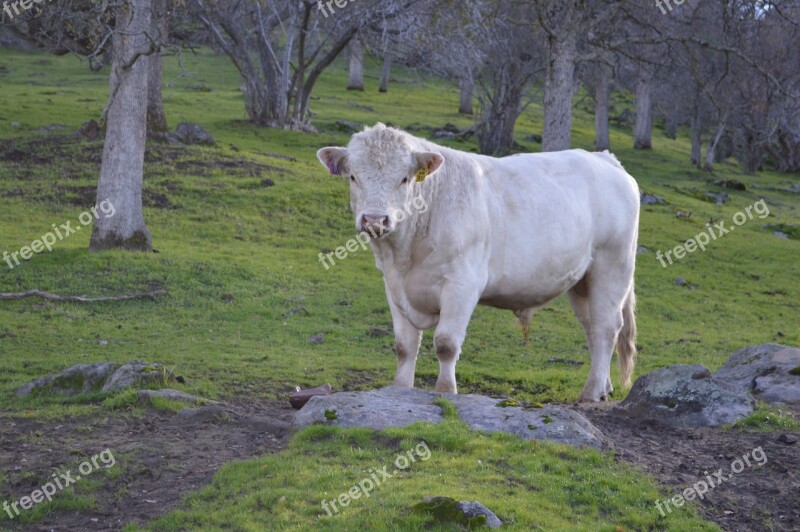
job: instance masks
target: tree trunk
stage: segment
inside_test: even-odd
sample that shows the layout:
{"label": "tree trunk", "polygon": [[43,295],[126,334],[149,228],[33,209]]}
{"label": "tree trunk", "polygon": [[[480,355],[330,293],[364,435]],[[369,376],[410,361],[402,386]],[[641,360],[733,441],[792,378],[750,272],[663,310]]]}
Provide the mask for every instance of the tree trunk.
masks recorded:
{"label": "tree trunk", "polygon": [[520,112],[520,107],[526,84],[517,82],[519,77],[515,75],[519,72],[514,65],[508,65],[495,77],[491,100],[485,103],[482,116],[476,134],[480,152],[489,155],[498,155],[506,153],[513,144],[513,132],[515,124]]}
{"label": "tree trunk", "polygon": [[705,163],[703,169],[712,173],[715,160],[715,151],[722,137],[726,127],[722,121],[718,125],[717,131],[713,139],[707,144]]}
{"label": "tree trunk", "polygon": [[469,73],[460,78],[459,85],[459,90],[460,92],[458,113],[461,114],[472,115],[474,111],[473,108],[473,94],[474,84],[472,76]]}
{"label": "tree trunk", "polygon": [[634,133],[634,149],[652,149],[652,126],[653,122],[652,103],[652,96],[654,80],[654,76],[651,68],[646,66],[641,69],[636,88],[636,123]]}
{"label": "tree trunk", "polygon": [[600,65],[598,75],[594,89],[595,107],[595,129],[596,133],[595,146],[597,151],[610,150],[609,117],[609,74],[607,65]]}
{"label": "tree trunk", "polygon": [[673,112],[666,115],[665,120],[665,136],[670,139],[675,140],[677,136],[678,120],[678,114]]}
{"label": "tree trunk", "polygon": [[379,88],[379,92],[384,93],[388,92],[388,84],[391,71],[391,54],[385,53],[380,84]]}
{"label": "tree trunk", "polygon": [[[148,58],[148,78],[147,133],[148,138],[161,139],[165,137],[168,127],[163,105],[162,92],[162,80],[163,60],[160,52],[151,54]],[[152,26],[151,35],[156,41],[160,47],[166,46],[168,42],[168,23],[166,9],[166,0],[152,0]]]}
{"label": "tree trunk", "polygon": [[353,90],[364,91],[363,73],[364,48],[359,38],[355,37],[351,42],[350,47],[349,79],[347,87],[347,90]]}
{"label": "tree trunk", "polygon": [[150,29],[151,9],[151,0],[129,0],[116,10],[116,25],[113,37],[114,57],[110,79],[110,99],[104,115],[106,119],[106,135],[97,194],[97,205],[109,203],[113,206],[113,215],[96,215],[90,242],[90,251],[97,251],[114,248],[147,251],[152,249],[151,236],[145,225],[142,210],[142,188],[146,131],[148,79],[148,58],[146,54],[154,52],[146,33]]}
{"label": "tree trunk", "polygon": [[545,83],[544,98],[544,119],[542,152],[568,150],[571,143],[572,101],[574,90],[574,82],[575,62],[577,54],[577,44],[575,36],[568,34],[558,38],[552,36],[548,38],[548,66]]}
{"label": "tree trunk", "polygon": [[702,152],[702,122],[700,117],[696,114],[691,119],[690,133],[691,145],[691,161],[693,165],[699,168],[701,166]]}

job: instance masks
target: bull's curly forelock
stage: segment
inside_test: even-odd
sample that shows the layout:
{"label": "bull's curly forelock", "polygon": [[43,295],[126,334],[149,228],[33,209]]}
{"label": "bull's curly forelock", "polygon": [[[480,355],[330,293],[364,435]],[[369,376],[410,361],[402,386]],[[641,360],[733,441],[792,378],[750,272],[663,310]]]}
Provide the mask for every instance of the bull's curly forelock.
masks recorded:
{"label": "bull's curly forelock", "polygon": [[351,147],[357,145],[361,153],[366,156],[380,167],[386,165],[391,158],[396,155],[399,147],[401,147],[407,151],[411,152],[411,146],[408,139],[408,134],[396,128],[388,127],[382,123],[378,123],[372,127],[366,126],[363,131],[354,135],[351,140]]}

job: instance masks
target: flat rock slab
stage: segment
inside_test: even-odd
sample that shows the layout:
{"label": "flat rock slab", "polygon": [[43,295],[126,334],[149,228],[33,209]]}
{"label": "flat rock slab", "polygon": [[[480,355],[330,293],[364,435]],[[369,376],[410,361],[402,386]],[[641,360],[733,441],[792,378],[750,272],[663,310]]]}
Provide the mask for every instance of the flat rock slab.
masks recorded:
{"label": "flat rock slab", "polygon": [[733,422],[752,413],[756,402],[751,395],[735,385],[712,376],[708,369],[700,365],[673,365],[653,371],[637,379],[628,396],[617,408],[627,415],[644,420],[649,420],[665,425],[684,428],[716,426]]}
{"label": "flat rock slab", "polygon": [[152,403],[153,398],[162,399],[196,405],[218,405],[222,403],[196,396],[174,389],[161,389],[159,390],[138,390],[137,395],[139,400],[145,403]]}
{"label": "flat rock slab", "polygon": [[751,346],[735,352],[722,368],[715,373],[715,378],[724,380],[752,393],[758,398],[770,403],[783,403],[800,404],[800,349],[778,344],[765,344],[758,346]]}
{"label": "flat rock slab", "polygon": [[107,362],[105,363],[79,364],[72,366],[57,374],[42,377],[25,384],[16,391],[17,397],[24,397],[33,393],[45,390],[51,393],[63,396],[72,396],[80,394],[99,391],[112,374],[119,368],[118,364]]}
{"label": "flat rock slab", "polygon": [[160,364],[134,361],[121,365],[110,362],[74,365],[57,374],[42,377],[25,384],[16,391],[17,397],[24,397],[33,393],[51,393],[63,396],[73,396],[85,393],[96,392],[110,392],[122,390],[137,385],[145,385],[155,383],[173,382],[179,379]]}
{"label": "flat rock slab", "polygon": [[587,445],[601,448],[605,447],[605,436],[581,414],[562,407],[547,405],[537,408],[528,409],[517,406],[508,406],[510,402],[477,395],[446,394],[413,388],[390,386],[382,389],[359,392],[343,392],[325,396],[313,396],[304,407],[296,413],[293,426],[300,428],[316,423],[332,424],[344,427],[364,427],[380,430],[390,427],[403,427],[418,421],[436,423],[443,420],[442,409],[434,403],[439,397],[454,403],[459,416],[471,429],[492,432],[501,431],[516,435],[527,440],[545,440],[577,446]]}

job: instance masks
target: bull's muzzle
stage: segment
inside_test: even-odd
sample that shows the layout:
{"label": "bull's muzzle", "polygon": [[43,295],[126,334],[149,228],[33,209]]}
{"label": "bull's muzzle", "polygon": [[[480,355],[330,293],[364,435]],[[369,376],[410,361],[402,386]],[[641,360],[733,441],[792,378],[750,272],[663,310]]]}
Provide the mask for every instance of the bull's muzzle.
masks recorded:
{"label": "bull's muzzle", "polygon": [[389,233],[393,230],[393,225],[392,220],[389,214],[385,212],[372,211],[374,212],[363,212],[359,218],[358,229],[369,234],[374,238],[379,238]]}

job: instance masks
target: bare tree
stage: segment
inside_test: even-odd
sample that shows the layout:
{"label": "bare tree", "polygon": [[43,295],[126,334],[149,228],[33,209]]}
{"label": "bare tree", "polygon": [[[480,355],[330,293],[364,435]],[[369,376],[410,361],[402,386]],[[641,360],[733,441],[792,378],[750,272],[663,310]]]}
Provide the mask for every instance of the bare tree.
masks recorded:
{"label": "bare tree", "polygon": [[114,57],[110,79],[110,98],[104,114],[107,129],[96,202],[109,201],[114,205],[116,213],[113,217],[98,217],[94,223],[89,250],[96,251],[115,248],[145,251],[152,250],[152,239],[143,219],[141,198],[147,118],[149,55],[157,52],[157,44],[147,35],[151,28],[151,0],[130,0],[124,2],[117,8],[115,29],[113,37]]}
{"label": "bare tree", "polygon": [[163,104],[162,91],[163,64],[162,51],[168,43],[169,37],[168,8],[166,0],[152,0],[151,29],[148,36],[158,44],[159,51],[148,56],[148,78],[147,133],[148,138],[163,138],[169,129]]}
{"label": "bare tree", "polygon": [[347,90],[351,90],[364,91],[364,46],[359,38],[356,37],[351,40],[349,48],[350,55],[349,64],[349,78]]}
{"label": "bare tree", "polygon": [[388,85],[391,72],[392,54],[385,50],[384,55],[383,64],[381,78],[379,86],[379,92],[384,93],[388,92]]}
{"label": "bare tree", "polygon": [[458,111],[460,114],[473,115],[474,84],[473,77],[471,72],[467,72],[459,78],[459,104]]}

